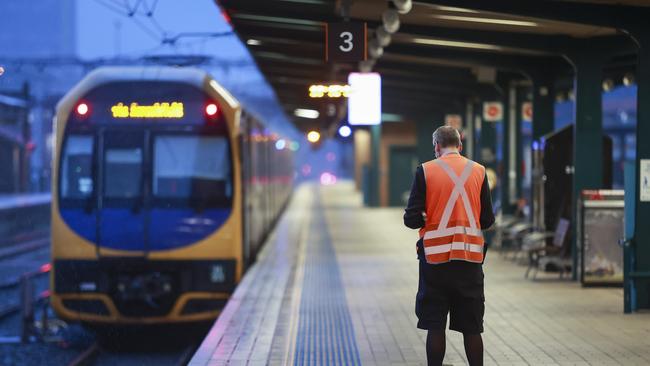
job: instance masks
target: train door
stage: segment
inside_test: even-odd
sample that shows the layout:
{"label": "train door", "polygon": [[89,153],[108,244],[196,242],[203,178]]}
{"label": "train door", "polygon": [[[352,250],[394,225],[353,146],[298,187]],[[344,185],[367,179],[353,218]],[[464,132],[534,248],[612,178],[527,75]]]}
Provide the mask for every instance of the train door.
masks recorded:
{"label": "train door", "polygon": [[98,232],[99,256],[111,256],[111,250],[125,250],[137,255],[144,255],[147,249],[147,220],[145,206],[146,189],[145,178],[145,158],[146,153],[145,132],[136,130],[105,130],[99,135],[100,167],[98,178],[99,185],[98,193]]}

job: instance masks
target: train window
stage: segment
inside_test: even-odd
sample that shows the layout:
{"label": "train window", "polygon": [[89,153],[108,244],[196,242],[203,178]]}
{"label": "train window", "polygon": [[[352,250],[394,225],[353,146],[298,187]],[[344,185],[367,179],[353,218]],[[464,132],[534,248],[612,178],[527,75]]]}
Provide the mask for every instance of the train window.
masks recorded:
{"label": "train window", "polygon": [[61,194],[62,198],[73,199],[83,199],[89,197],[92,193],[93,188],[92,169],[92,161],[93,139],[92,135],[69,135],[66,141],[61,173]]}
{"label": "train window", "polygon": [[162,135],[156,137],[154,147],[153,192],[155,196],[159,198],[199,200],[205,202],[229,202],[232,195],[230,157],[227,138],[223,137],[203,136],[168,136]]}
{"label": "train window", "polygon": [[105,161],[105,183],[104,196],[108,198],[132,198],[140,195],[142,174],[142,148],[111,148],[106,150]]}

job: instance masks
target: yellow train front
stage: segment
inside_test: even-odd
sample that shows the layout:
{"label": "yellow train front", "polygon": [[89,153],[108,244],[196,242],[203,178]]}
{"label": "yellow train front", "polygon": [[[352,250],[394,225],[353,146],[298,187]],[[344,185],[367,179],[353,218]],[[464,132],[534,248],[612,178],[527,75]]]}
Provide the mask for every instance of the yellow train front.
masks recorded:
{"label": "yellow train front", "polygon": [[292,158],[289,149],[275,149],[279,137],[243,110],[233,97],[202,70],[184,68],[139,67],[135,68],[101,68],[92,72],[66,95],[57,106],[52,205],[52,306],[62,319],[87,323],[120,324],[146,324],[213,320],[223,307],[290,195],[292,176]]}

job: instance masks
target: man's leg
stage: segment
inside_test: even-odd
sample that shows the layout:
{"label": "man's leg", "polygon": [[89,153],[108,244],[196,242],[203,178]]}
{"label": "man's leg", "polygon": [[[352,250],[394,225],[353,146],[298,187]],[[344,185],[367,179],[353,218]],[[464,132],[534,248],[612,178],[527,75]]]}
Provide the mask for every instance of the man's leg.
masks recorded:
{"label": "man's leg", "polygon": [[483,345],[482,338],[480,333],[474,334],[463,333],[464,342],[464,346],[468,362],[470,366],[483,366],[483,356],[484,350]]}
{"label": "man's leg", "polygon": [[446,349],[446,345],[445,330],[428,330],[426,342],[426,349],[428,364],[428,366],[441,366],[443,361]]}

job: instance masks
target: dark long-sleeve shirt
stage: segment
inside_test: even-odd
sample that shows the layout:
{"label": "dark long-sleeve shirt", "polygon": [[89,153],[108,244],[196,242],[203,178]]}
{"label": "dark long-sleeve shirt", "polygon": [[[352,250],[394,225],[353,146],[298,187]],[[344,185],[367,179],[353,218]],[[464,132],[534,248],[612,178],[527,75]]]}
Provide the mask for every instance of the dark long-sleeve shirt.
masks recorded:
{"label": "dark long-sleeve shirt", "polygon": [[[403,219],[406,226],[413,229],[419,229],[423,227],[425,223],[422,213],[427,211],[425,202],[426,194],[426,183],[424,175],[424,170],[420,164],[416,170],[408,202]],[[481,206],[479,222],[482,230],[486,230],[492,226],[495,220],[492,206],[491,195],[486,176],[482,185],[480,197]],[[423,246],[422,239],[417,241],[418,253],[418,257],[423,260]],[[484,247],[487,251],[487,242]]]}

